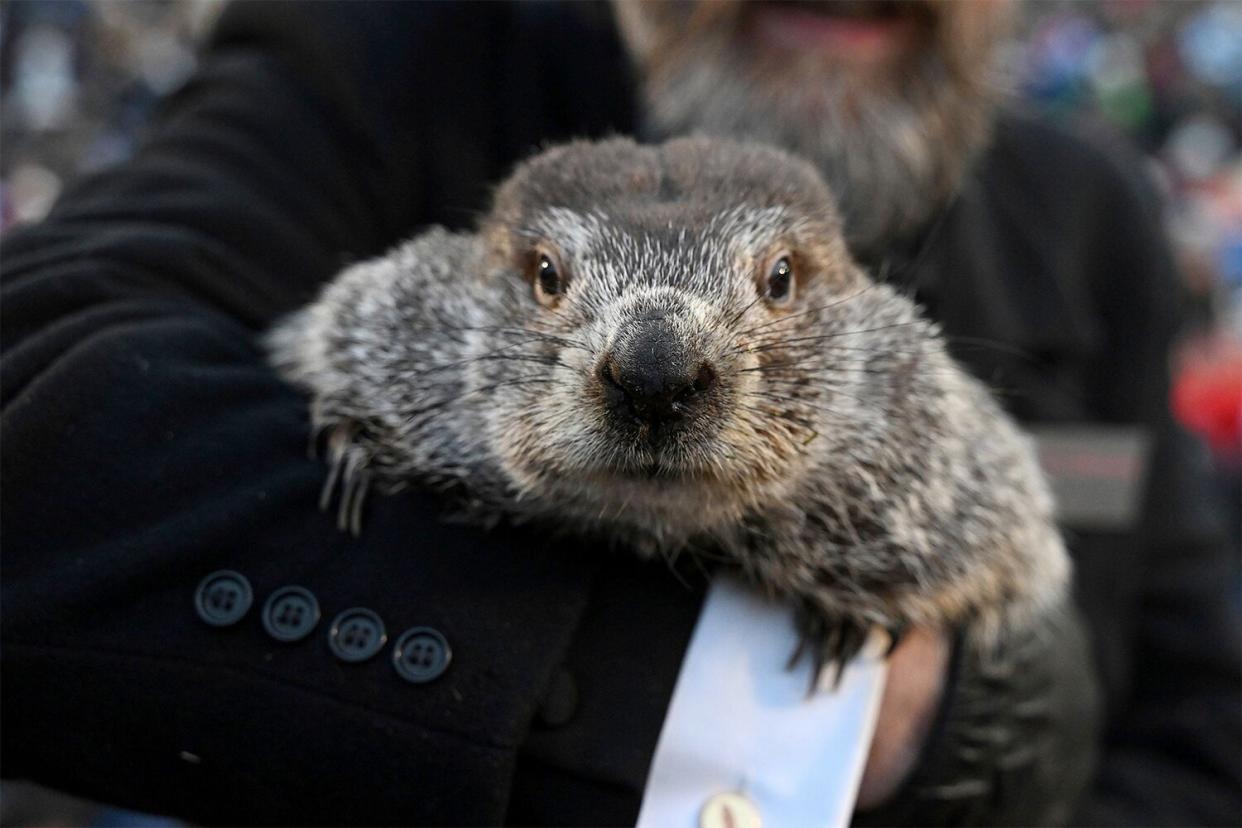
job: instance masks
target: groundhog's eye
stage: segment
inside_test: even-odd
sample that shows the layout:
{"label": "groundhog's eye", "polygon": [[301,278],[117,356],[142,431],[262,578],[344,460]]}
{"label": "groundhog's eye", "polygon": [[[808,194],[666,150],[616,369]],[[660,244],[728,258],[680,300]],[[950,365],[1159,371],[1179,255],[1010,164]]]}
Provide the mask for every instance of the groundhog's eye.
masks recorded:
{"label": "groundhog's eye", "polygon": [[538,252],[535,258],[532,282],[535,298],[541,304],[549,307],[555,304],[564,290],[565,285],[561,270],[555,256],[547,252]]}
{"label": "groundhog's eye", "polygon": [[792,301],[794,292],[794,272],[789,256],[782,255],[774,261],[767,276],[766,283],[766,291],[767,297],[774,305],[785,305]]}
{"label": "groundhog's eye", "polygon": [[560,276],[554,262],[547,255],[541,255],[538,265],[538,281],[541,291],[548,296],[559,294],[560,290]]}

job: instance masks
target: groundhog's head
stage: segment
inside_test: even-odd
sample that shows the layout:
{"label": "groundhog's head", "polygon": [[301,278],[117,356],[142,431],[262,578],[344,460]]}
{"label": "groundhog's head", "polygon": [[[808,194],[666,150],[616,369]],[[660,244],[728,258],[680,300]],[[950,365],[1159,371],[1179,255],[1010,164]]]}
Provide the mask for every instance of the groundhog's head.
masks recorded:
{"label": "groundhog's head", "polygon": [[[853,361],[827,347],[834,331],[848,331],[852,322],[843,305],[868,283],[846,253],[831,195],[811,166],[771,148],[691,138],[647,148],[626,140],[572,144],[546,152],[523,165],[500,189],[480,235],[489,279],[521,286],[505,304],[506,325],[533,332],[529,350],[540,359],[494,368],[490,439],[507,472],[524,494],[604,523],[619,521],[662,539],[683,530],[702,530],[793,493],[813,442],[862,400],[854,377],[824,367]],[[506,373],[551,381],[502,385]]]}

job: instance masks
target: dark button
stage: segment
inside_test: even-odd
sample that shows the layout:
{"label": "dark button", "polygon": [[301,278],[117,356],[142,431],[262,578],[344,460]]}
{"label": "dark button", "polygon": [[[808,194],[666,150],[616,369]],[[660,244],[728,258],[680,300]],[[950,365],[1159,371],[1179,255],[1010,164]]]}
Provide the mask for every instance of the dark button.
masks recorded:
{"label": "dark button", "polygon": [[198,585],[194,600],[196,612],[203,621],[213,626],[222,627],[234,624],[246,614],[253,601],[253,591],[247,579],[239,573],[229,570],[221,570],[212,573],[204,578]]}
{"label": "dark button", "polygon": [[414,627],[404,632],[399,638],[394,646],[393,663],[398,674],[403,678],[413,683],[424,683],[432,681],[442,675],[448,667],[451,660],[451,650],[444,636],[436,630],[428,627]]}
{"label": "dark button", "polygon": [[568,723],[575,713],[578,705],[578,691],[572,675],[564,669],[558,669],[554,675],[547,691],[540,704],[538,716],[541,723],[549,727],[559,727]]}
{"label": "dark button", "polygon": [[308,636],[320,619],[320,610],[316,597],[306,589],[298,586],[285,586],[272,593],[264,604],[261,618],[264,628],[270,636],[281,642],[296,642]]}
{"label": "dark button", "polygon": [[330,649],[339,658],[348,662],[360,662],[370,658],[382,649],[387,639],[384,623],[376,613],[366,608],[356,607],[344,611],[337,615],[330,625],[328,641]]}

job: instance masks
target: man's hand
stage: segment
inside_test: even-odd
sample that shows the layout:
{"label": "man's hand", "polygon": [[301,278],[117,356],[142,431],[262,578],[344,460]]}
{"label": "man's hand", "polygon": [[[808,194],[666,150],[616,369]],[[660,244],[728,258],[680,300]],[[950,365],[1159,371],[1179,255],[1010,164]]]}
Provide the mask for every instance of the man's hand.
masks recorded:
{"label": "man's hand", "polygon": [[864,810],[879,805],[894,793],[912,769],[919,756],[940,703],[952,646],[945,634],[925,628],[912,628],[891,655],[887,679],[875,732],[859,790],[857,809]]}

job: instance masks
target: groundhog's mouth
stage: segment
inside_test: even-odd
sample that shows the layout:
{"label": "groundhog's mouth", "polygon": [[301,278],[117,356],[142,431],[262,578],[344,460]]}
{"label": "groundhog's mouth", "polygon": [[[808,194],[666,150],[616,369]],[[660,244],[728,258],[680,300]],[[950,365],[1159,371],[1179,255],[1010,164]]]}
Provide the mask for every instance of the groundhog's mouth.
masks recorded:
{"label": "groundhog's mouth", "polygon": [[574,487],[584,493],[590,493],[586,500],[594,502],[599,493],[607,493],[607,505],[601,505],[598,510],[609,515],[644,515],[649,516],[673,513],[681,515],[687,520],[692,516],[708,512],[722,499],[716,496],[726,490],[719,479],[709,475],[671,469],[651,465],[641,468],[602,471],[579,478]]}
{"label": "groundhog's mouth", "polygon": [[656,487],[669,484],[682,484],[709,483],[715,480],[715,476],[703,470],[694,470],[673,462],[659,454],[640,461],[613,464],[600,468],[594,476],[607,477],[627,482],[649,484]]}
{"label": "groundhog's mouth", "polygon": [[623,480],[648,483],[658,486],[662,484],[684,484],[705,481],[704,477],[682,469],[670,468],[655,462],[636,466],[613,470],[609,470],[612,475]]}
{"label": "groundhog's mouth", "polygon": [[[606,477],[629,484],[640,484],[657,492],[677,488],[689,491],[696,487],[707,488],[730,483],[739,471],[729,458],[731,453],[720,439],[721,428],[729,419],[728,414],[714,409],[694,412],[681,420],[663,424],[658,429],[621,418],[611,417],[607,436],[596,446],[601,450],[594,456],[593,468],[584,469],[590,477]],[[721,406],[719,399],[712,405]]]}
{"label": "groundhog's mouth", "polygon": [[715,445],[713,437],[719,425],[703,411],[684,411],[682,415],[667,421],[650,422],[612,412],[608,415],[609,431],[597,471],[620,479],[655,483],[710,481],[718,478],[719,470],[709,459],[719,456],[719,447]]}

